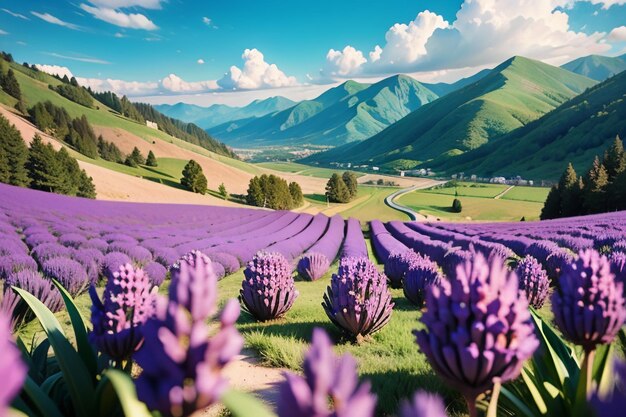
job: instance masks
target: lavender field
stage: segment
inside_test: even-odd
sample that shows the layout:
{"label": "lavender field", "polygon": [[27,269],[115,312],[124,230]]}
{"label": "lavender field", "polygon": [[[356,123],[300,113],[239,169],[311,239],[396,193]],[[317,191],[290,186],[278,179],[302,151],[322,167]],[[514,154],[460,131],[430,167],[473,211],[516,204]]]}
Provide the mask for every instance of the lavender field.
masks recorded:
{"label": "lavender field", "polygon": [[[429,416],[456,415],[574,415],[576,408],[601,416],[617,415],[607,411],[622,399],[624,341],[626,258],[626,212],[538,222],[456,224],[372,221],[364,226],[354,219],[251,209],[106,202],[75,198],[0,185],[0,279],[3,283],[2,326],[18,337],[33,334],[34,322],[44,326],[38,341],[20,340],[21,352],[3,336],[10,354],[0,361],[0,371],[12,375],[4,402],[28,415],[84,415],[97,409],[103,384],[110,384],[115,392],[108,415],[189,415],[221,401],[232,415],[305,416],[370,416],[374,415]],[[280,386],[278,403],[269,406],[230,390],[221,370],[246,343],[270,364],[293,369]],[[91,324],[84,324],[72,299],[91,305]],[[69,322],[62,326],[52,314],[68,314]],[[53,365],[41,367],[41,358],[49,354]],[[75,337],[57,339],[72,329]],[[25,364],[11,359],[21,355]]]}

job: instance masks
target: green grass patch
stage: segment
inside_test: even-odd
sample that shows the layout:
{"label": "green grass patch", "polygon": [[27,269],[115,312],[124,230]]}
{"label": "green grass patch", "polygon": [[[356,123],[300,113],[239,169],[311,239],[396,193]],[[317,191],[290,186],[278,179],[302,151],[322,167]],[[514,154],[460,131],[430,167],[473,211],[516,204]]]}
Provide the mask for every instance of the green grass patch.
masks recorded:
{"label": "green grass patch", "polygon": [[509,200],[527,201],[540,203],[544,203],[550,190],[549,188],[545,187],[538,187],[516,186],[501,197],[502,199]]}
{"label": "green grass patch", "polygon": [[[330,178],[335,173],[340,175],[347,170],[334,169],[328,168],[314,167],[293,162],[265,162],[254,164],[257,166],[281,172],[292,173],[298,173],[299,175],[323,178]],[[360,177],[364,175],[363,173],[355,172],[356,176]]]}
{"label": "green grass patch", "polygon": [[448,195],[454,196],[456,192],[460,196],[478,197],[485,198],[493,198],[507,189],[509,186],[498,184],[470,183],[465,182],[461,182],[455,187],[451,187],[437,186],[423,191],[426,193],[430,193]]}
{"label": "green grass patch", "polygon": [[367,195],[367,200],[361,202],[347,210],[339,213],[346,218],[354,217],[364,222],[376,219],[383,221],[400,220],[409,221],[409,217],[405,214],[390,207],[385,204],[385,198],[396,191],[398,189],[386,187],[359,186],[357,199]]}

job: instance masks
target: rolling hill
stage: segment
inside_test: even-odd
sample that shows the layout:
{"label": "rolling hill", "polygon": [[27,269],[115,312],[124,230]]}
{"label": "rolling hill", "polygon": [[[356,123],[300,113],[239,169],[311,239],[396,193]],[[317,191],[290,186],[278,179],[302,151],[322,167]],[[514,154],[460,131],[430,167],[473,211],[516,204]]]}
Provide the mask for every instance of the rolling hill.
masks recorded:
{"label": "rolling hill", "polygon": [[496,140],[478,149],[450,159],[443,164],[425,164],[440,172],[452,173],[461,172],[483,176],[503,175],[508,176],[522,175],[524,178],[557,180],[569,161],[573,163],[579,174],[588,169],[595,155],[601,155],[617,134],[626,138],[626,72],[622,72],[567,102],[539,119]]}
{"label": "rolling hill", "polygon": [[334,162],[345,162],[380,165],[390,169],[415,167],[432,160],[443,160],[480,147],[500,136],[525,125],[596,84],[594,80],[541,62],[522,57],[514,57],[501,64],[480,80],[464,87],[418,109],[373,137],[359,143],[345,145],[307,158],[303,162],[327,164]]}
{"label": "rolling hill", "polygon": [[626,54],[618,57],[611,57],[596,55],[589,55],[591,56],[582,57],[565,64],[560,67],[573,72],[599,81],[603,81],[612,76],[626,70]]}
{"label": "rolling hill", "polygon": [[220,104],[215,104],[208,107],[204,107],[180,102],[173,105],[165,104],[153,106],[159,111],[167,116],[187,122],[193,123],[204,129],[208,129],[231,121],[252,118],[260,117],[286,109],[295,105],[296,103],[284,97],[277,96],[262,100],[255,100],[246,106],[242,107],[236,107]]}
{"label": "rolling hill", "polygon": [[485,69],[469,77],[461,79],[453,83],[436,83],[432,84],[426,83],[422,83],[424,86],[436,94],[440,97],[442,97],[450,93],[458,90],[466,86],[476,82],[487,76],[492,69]]}
{"label": "rolling hill", "polygon": [[421,106],[436,99],[437,95],[409,76],[397,75],[370,85],[349,81],[327,91],[315,99],[303,101],[288,109],[253,120],[236,121],[210,129],[210,133],[232,147],[254,147],[270,145],[301,145],[306,144],[335,146],[355,141],[367,139]]}

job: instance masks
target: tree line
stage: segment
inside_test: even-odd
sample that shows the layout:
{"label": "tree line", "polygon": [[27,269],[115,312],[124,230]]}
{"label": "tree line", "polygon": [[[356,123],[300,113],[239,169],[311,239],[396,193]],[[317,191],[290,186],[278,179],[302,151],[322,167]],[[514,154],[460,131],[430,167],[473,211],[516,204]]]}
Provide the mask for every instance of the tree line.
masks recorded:
{"label": "tree line", "polygon": [[57,152],[50,143],[44,144],[40,136],[36,134],[28,148],[19,131],[4,117],[0,115],[0,182],[50,192],[88,198],[96,198],[96,191],[92,179],[79,166],[77,161],[63,147]]}
{"label": "tree line", "polygon": [[275,210],[290,210],[301,206],[304,202],[304,198],[302,190],[299,184],[295,182],[288,183],[286,180],[272,174],[264,174],[260,176],[256,176],[250,180],[247,192],[246,199],[247,204],[254,206],[274,209]]}
{"label": "tree line", "polygon": [[352,172],[346,170],[341,176],[336,173],[333,174],[327,183],[326,188],[326,196],[329,202],[338,203],[348,203],[356,197],[358,192],[357,176]]}
{"label": "tree line", "polygon": [[551,188],[543,207],[540,219],[549,219],[607,212],[626,209],[626,156],[623,143],[618,135],[612,144],[605,152],[602,159],[596,156],[591,167],[585,176],[578,176],[572,164],[568,164],[558,183]]}

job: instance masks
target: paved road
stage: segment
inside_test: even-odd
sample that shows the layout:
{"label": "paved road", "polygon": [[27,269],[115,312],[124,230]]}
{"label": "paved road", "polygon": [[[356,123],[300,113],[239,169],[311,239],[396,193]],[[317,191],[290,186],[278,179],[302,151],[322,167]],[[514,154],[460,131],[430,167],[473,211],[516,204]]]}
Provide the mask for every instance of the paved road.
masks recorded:
{"label": "paved road", "polygon": [[429,219],[422,214],[418,213],[407,207],[399,204],[395,202],[395,199],[403,195],[411,192],[417,190],[429,188],[440,184],[444,184],[446,181],[433,181],[432,183],[428,183],[423,185],[417,185],[399,190],[390,195],[385,198],[385,204],[394,209],[404,213],[408,215],[412,221],[425,221]]}
{"label": "paved road", "polygon": [[510,186],[506,189],[496,196],[495,195],[494,199],[499,199],[515,187],[513,184],[512,186]]}

